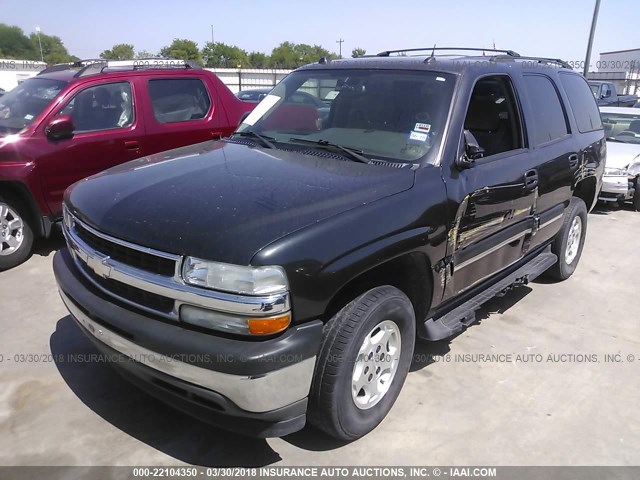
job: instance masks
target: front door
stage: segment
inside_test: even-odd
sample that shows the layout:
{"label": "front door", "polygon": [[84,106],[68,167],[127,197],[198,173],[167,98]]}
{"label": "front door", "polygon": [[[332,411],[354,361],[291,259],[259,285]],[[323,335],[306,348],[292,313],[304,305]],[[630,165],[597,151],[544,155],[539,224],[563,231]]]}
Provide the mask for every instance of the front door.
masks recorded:
{"label": "front door", "polygon": [[447,288],[448,296],[455,295],[473,286],[519,260],[526,249],[525,242],[532,229],[534,211],[538,192],[538,176],[535,159],[525,147],[520,107],[510,77],[505,75],[494,75],[479,79],[474,86],[463,128],[473,135],[479,146],[484,149],[483,157],[475,160],[472,167],[462,170],[452,187],[467,193],[457,206],[452,234],[453,285]]}
{"label": "front door", "polygon": [[61,203],[65,189],[75,182],[113,166],[139,157],[144,154],[141,143],[144,133],[144,125],[134,101],[135,90],[130,81],[111,81],[80,88],[64,106],[50,117],[48,121],[57,115],[70,115],[74,123],[74,134],[72,138],[58,141],[49,140],[43,132],[39,132],[37,141],[48,143],[47,153],[39,158],[37,166],[46,200],[53,215],[58,216],[61,211]]}

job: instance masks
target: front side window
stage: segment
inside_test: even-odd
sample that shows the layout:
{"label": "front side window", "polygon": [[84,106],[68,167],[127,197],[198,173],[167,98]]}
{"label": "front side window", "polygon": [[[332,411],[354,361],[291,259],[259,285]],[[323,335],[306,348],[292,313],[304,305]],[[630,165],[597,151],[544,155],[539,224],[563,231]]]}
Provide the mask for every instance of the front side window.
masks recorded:
{"label": "front side window", "polygon": [[629,111],[624,113],[601,112],[602,121],[607,139],[627,143],[640,144],[640,110],[636,113],[634,108],[624,108]]}
{"label": "front side window", "polygon": [[313,142],[330,143],[356,150],[369,158],[407,162],[413,162],[424,157],[429,161],[434,157],[440,144],[450,106],[455,79],[453,75],[436,72],[422,71],[343,70],[305,70],[292,73],[283,80],[267,95],[238,128],[238,132],[252,132],[270,137],[276,146],[285,144],[288,148],[301,145],[312,146]]}
{"label": "front side window", "polygon": [[519,112],[511,83],[506,76],[485,77],[478,81],[474,87],[465,120],[464,128],[474,136],[479,146],[483,148],[485,157],[523,148],[521,121]]}
{"label": "front side window", "polygon": [[117,82],[97,85],[85,89],[76,94],[61,111],[59,115],[71,115],[76,133],[84,132],[117,129],[131,126],[134,120],[134,105],[130,82]]}
{"label": "front side window", "polygon": [[532,113],[534,121],[532,140],[534,145],[538,145],[546,143],[562,137],[568,134],[568,131],[565,114],[557,91],[549,78],[541,75],[524,75],[524,81],[533,105]]}
{"label": "front side window", "polygon": [[152,107],[155,119],[160,123],[172,123],[203,119],[207,114],[211,106],[211,101],[204,84],[200,79],[151,79],[148,84]]}
{"label": "front side window", "polygon": [[35,118],[53,101],[67,84],[67,82],[42,78],[33,78],[23,82],[13,89],[0,97],[0,133],[16,133],[32,123]]}

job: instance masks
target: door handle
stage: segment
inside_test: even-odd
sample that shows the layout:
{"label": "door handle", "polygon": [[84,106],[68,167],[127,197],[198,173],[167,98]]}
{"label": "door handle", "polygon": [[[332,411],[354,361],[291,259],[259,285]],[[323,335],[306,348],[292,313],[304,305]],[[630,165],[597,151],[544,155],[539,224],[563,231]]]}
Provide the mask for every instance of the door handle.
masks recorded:
{"label": "door handle", "polygon": [[579,158],[577,154],[570,154],[568,158],[570,167],[573,168],[577,166],[579,162]]}
{"label": "door handle", "polygon": [[138,141],[132,140],[134,141],[125,141],[124,144],[126,149],[135,151],[140,149],[140,146]]}
{"label": "door handle", "polygon": [[538,185],[538,174],[537,170],[533,169],[528,171],[524,173],[525,186],[525,190],[528,191],[534,190]]}

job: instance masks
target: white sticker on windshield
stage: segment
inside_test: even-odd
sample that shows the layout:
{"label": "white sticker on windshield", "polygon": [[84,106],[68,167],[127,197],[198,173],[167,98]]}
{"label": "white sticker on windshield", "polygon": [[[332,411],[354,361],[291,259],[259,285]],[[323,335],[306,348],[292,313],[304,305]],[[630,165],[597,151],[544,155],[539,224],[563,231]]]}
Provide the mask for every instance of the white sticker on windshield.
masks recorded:
{"label": "white sticker on windshield", "polygon": [[274,95],[269,94],[265,97],[262,100],[253,110],[242,123],[252,126],[268,111],[277,103],[281,100],[281,97]]}
{"label": "white sticker on windshield", "polygon": [[34,115],[30,114],[28,114],[24,116],[24,119],[29,121],[33,119],[34,117]]}
{"label": "white sticker on windshield", "polygon": [[428,138],[428,134],[414,131],[412,131],[409,136],[409,140],[413,140],[422,142],[426,142]]}
{"label": "white sticker on windshield", "polygon": [[335,90],[328,92],[324,99],[327,100],[332,100],[336,98],[340,92],[336,90]]}
{"label": "white sticker on windshield", "polygon": [[414,129],[416,131],[420,132],[429,133],[430,131],[431,125],[426,123],[416,123]]}

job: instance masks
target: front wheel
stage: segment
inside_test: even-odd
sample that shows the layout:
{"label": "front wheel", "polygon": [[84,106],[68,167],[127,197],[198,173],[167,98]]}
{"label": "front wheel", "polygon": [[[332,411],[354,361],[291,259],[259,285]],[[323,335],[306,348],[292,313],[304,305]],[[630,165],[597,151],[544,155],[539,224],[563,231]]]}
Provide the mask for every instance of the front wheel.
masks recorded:
{"label": "front wheel", "polygon": [[640,212],[640,178],[639,176],[636,180],[635,190],[634,192],[633,203],[634,209],[638,212]]}
{"label": "front wheel", "polygon": [[573,196],[565,213],[563,225],[557,234],[552,244],[552,252],[557,255],[558,259],[557,263],[549,269],[549,275],[558,280],[567,280],[574,272],[580,259],[583,248],[586,235],[587,223],[587,209],[583,200]]}
{"label": "front wheel", "polygon": [[411,364],[415,341],[415,316],[412,304],[406,295],[395,287],[384,286],[374,288],[358,297],[345,306],[326,324],[311,391],[309,413],[310,422],[330,435],[343,440],[355,440],[373,430],[385,417],[392,407],[399,394]]}
{"label": "front wheel", "polygon": [[6,195],[0,197],[0,271],[6,270],[18,265],[26,260],[31,253],[33,242],[33,233],[26,219],[27,211],[26,207],[17,199]]}

